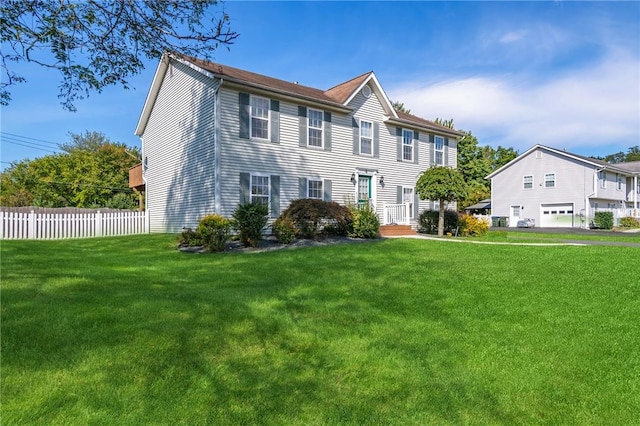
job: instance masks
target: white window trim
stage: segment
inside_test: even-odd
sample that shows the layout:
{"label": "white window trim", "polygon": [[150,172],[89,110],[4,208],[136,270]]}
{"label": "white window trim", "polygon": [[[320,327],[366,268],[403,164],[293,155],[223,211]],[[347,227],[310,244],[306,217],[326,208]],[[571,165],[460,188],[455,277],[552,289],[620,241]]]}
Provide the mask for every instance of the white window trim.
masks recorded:
{"label": "white window trim", "polygon": [[[271,132],[271,102],[269,98],[258,96],[250,95],[250,100],[249,129],[249,133],[250,139],[254,140],[265,141],[269,141]],[[266,117],[267,125],[267,138],[261,138],[253,135],[253,118],[254,120],[253,111],[253,99],[261,99],[267,101],[267,119]],[[255,117],[261,120],[264,118]]]}
{"label": "white window trim", "polygon": [[[525,190],[529,190],[534,188],[534,176],[532,175],[524,175],[523,178],[523,189]],[[532,178],[531,179],[531,186],[532,187],[528,188],[525,186],[526,182],[525,179],[528,177]]]}
{"label": "white window trim", "polygon": [[249,184],[249,201],[253,203],[253,196],[254,198],[253,189],[253,177],[264,177],[268,178],[268,187],[267,206],[269,207],[269,211],[271,211],[271,175],[266,173],[250,173]]}
{"label": "white window trim", "polygon": [[[415,146],[414,133],[412,130],[406,129],[402,129],[402,161],[411,162],[415,161],[414,160],[414,156]],[[404,151],[405,147],[409,146],[412,147],[411,148],[411,155],[409,159],[405,158]],[[405,140],[405,132],[409,134],[411,143],[406,145]]]}
{"label": "white window trim", "polygon": [[599,183],[599,187],[602,189],[606,189],[607,174],[605,170],[601,170],[599,173],[598,177]]}
{"label": "white window trim", "polygon": [[[307,147],[311,148],[320,149],[324,149],[325,140],[324,123],[324,111],[308,108],[307,113]],[[310,144],[310,130],[313,129],[320,130],[321,134],[321,143],[319,146]],[[320,128],[312,127],[310,122],[311,118],[311,111],[319,113],[321,117],[321,121]]]}
{"label": "white window trim", "polygon": [[[307,183],[306,188],[306,194],[307,198],[314,199],[320,199],[320,200],[324,199],[324,183],[323,179],[315,177],[307,177],[306,182]],[[320,197],[311,197],[309,192],[310,190],[310,182],[313,181],[320,182],[321,186],[321,192]]]}
{"label": "white window trim", "polygon": [[[371,121],[360,119],[359,138],[359,151],[360,155],[367,156],[373,156],[374,146],[374,137],[373,133],[374,131],[373,126],[374,128],[374,123]],[[363,123],[367,123],[371,124],[371,138],[367,138],[371,140],[371,152],[369,153],[364,153],[362,150],[362,141],[363,137],[362,133],[363,127]]]}
{"label": "white window trim", "polygon": [[[445,165],[444,150],[445,142],[444,137],[435,135],[434,140],[434,152],[435,150],[434,157],[434,162],[436,165],[440,165],[444,166]],[[442,162],[439,164],[437,160],[437,153],[442,153]],[[442,140],[442,147],[439,149],[437,148],[438,144],[438,142],[437,144],[438,139]]]}
{"label": "white window trim", "polygon": [[[543,187],[547,189],[552,189],[557,187],[557,174],[554,172],[549,172],[544,174]],[[553,176],[553,186],[547,186],[547,176],[548,176],[551,175]]]}
{"label": "white window trim", "polygon": [[623,177],[622,174],[618,173],[616,173],[616,190],[618,191],[622,191],[623,189],[623,185],[622,181]]}

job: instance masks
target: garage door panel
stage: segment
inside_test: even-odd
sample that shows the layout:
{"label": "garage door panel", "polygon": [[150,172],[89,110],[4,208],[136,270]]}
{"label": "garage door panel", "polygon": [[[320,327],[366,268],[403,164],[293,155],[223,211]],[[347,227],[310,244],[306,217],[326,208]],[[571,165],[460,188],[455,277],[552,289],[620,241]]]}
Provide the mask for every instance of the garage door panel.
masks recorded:
{"label": "garage door panel", "polygon": [[574,211],[573,204],[542,204],[540,210],[540,227],[573,227]]}

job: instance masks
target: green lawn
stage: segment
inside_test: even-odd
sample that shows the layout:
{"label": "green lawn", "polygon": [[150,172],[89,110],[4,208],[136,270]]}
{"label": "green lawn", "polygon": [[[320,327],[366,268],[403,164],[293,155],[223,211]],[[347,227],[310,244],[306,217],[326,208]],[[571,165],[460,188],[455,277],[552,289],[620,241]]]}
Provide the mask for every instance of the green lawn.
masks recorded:
{"label": "green lawn", "polygon": [[149,235],[131,237],[58,241],[1,241],[2,425],[143,424],[191,425],[216,424],[332,425],[337,424],[639,424],[640,418],[640,252],[639,248],[599,246],[578,247],[453,244],[441,241],[400,239],[250,254],[186,254],[175,251],[175,236]]}

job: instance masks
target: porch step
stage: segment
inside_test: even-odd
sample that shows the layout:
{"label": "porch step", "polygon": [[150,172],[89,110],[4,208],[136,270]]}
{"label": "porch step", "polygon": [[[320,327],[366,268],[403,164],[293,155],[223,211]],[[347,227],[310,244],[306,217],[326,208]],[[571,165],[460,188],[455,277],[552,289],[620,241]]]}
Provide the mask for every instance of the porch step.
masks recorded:
{"label": "porch step", "polygon": [[381,237],[395,236],[416,235],[416,232],[412,229],[410,225],[381,225],[379,228],[379,232]]}

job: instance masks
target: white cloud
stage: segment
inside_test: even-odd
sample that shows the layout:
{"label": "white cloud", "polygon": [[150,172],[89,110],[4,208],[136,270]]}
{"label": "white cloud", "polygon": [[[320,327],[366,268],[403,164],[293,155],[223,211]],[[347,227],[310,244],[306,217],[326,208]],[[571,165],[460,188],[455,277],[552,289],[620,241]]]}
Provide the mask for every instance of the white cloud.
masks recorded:
{"label": "white cloud", "polygon": [[506,33],[498,40],[502,43],[511,43],[516,42],[520,40],[527,34],[527,30],[521,30],[517,31],[513,31]]}
{"label": "white cloud", "polygon": [[515,74],[454,78],[438,84],[424,84],[415,81],[388,90],[390,98],[400,100],[415,114],[431,120],[437,117],[446,119],[453,118],[457,128],[473,131],[481,144],[509,146],[522,152],[537,143],[572,150],[579,153],[605,145],[618,145],[623,152],[640,141],[640,65],[637,58],[620,53],[610,55],[596,66],[585,66],[542,81]]}

